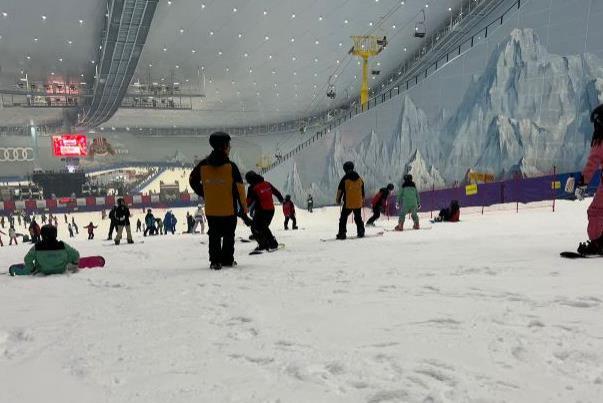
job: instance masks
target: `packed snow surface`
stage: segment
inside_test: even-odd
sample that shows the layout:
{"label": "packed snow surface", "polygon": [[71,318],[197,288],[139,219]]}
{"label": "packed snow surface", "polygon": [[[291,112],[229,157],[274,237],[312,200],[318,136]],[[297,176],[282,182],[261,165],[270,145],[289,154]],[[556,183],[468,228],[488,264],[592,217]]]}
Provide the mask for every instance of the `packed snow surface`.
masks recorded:
{"label": "packed snow surface", "polygon": [[[434,224],[430,230],[385,233],[383,237],[322,243],[318,239],[335,236],[338,210],[334,208],[298,212],[301,230],[284,232],[280,211],[272,224],[277,237],[287,248],[271,254],[247,256],[254,243],[236,243],[239,267],[215,272],[208,270],[206,236],[181,234],[144,238],[144,243],[114,247],[101,240],[106,234],[106,220],[97,231],[97,240],[87,241],[82,233],[71,243],[85,255],[105,255],[107,267],[66,275],[42,277],[0,277],[0,359],[0,402],[130,402],[421,402],[600,402],[603,395],[603,260],[561,260],[559,251],[573,249],[585,236],[587,203],[561,202],[554,214],[548,205],[522,206],[517,214],[512,206],[497,210],[463,210],[461,224]],[[22,259],[30,245],[0,248],[2,267]],[[75,215],[80,227],[92,219],[100,223],[99,213]],[[393,228],[394,219],[377,221],[381,227]],[[184,210],[178,210],[179,230],[183,229]],[[240,224],[238,234],[246,237],[249,231]],[[349,235],[354,235],[354,225],[348,225]],[[423,215],[423,227],[431,226]]]}

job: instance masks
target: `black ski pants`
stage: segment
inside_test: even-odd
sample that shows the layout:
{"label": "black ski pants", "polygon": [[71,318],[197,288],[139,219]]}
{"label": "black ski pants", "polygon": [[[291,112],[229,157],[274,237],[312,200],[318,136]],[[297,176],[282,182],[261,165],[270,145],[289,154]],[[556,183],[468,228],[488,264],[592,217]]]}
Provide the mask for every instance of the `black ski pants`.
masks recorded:
{"label": "black ski pants", "polygon": [[349,215],[353,213],[355,222],[357,229],[357,235],[360,237],[364,236],[365,231],[364,224],[362,220],[362,209],[360,208],[356,209],[352,209],[342,208],[339,223],[339,235],[345,235],[347,232],[346,225],[347,227],[347,220]]}
{"label": "black ski pants", "polygon": [[233,264],[234,256],[235,232],[237,224],[237,216],[227,216],[223,217],[215,216],[207,216],[209,243],[209,257],[210,263],[219,263],[225,265]]}
{"label": "black ski pants", "polygon": [[382,208],[381,206],[377,206],[372,209],[373,213],[373,214],[369,219],[366,224],[368,225],[372,225],[380,217]]}
{"label": "black ski pants", "polygon": [[274,210],[261,210],[257,209],[253,217],[251,228],[260,249],[264,250],[270,248],[277,248],[278,244],[269,227],[274,215]]}
{"label": "black ski pants", "polygon": [[110,225],[108,236],[108,239],[112,239],[113,233],[113,231],[117,229],[116,226],[116,224],[114,220],[111,220]]}
{"label": "black ski pants", "polygon": [[287,229],[288,229],[288,224],[290,219],[292,221],[292,225],[293,229],[296,229],[297,227],[296,218],[294,214],[293,215],[285,217],[284,228]]}

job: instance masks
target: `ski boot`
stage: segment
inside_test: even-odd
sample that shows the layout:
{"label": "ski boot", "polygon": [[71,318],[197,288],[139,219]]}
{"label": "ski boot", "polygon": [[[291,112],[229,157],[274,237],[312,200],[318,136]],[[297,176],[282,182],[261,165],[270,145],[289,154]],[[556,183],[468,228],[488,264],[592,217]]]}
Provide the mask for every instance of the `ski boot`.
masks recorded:
{"label": "ski boot", "polygon": [[346,238],[346,234],[339,234],[339,232],[336,236],[336,239],[339,240],[345,240]]}
{"label": "ski boot", "polygon": [[120,240],[116,240],[114,241],[115,245],[119,245],[120,244]]}
{"label": "ski boot", "polygon": [[298,228],[299,227],[295,226],[291,228],[294,230],[297,230]]}
{"label": "ski boot", "polygon": [[603,255],[603,237],[599,238],[600,239],[584,242],[585,243],[580,243],[578,247],[577,252],[582,255]]}

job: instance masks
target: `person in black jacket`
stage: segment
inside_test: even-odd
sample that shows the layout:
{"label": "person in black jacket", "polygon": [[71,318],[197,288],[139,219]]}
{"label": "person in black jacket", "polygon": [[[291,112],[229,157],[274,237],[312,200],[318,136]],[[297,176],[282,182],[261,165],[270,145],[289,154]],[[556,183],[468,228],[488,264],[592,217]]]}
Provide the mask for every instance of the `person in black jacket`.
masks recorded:
{"label": "person in black jacket", "polygon": [[116,228],[116,223],[117,225],[115,214],[116,214],[117,206],[114,205],[110,211],[109,216],[110,222],[110,226],[107,240],[112,240],[113,238],[113,232]]}
{"label": "person in black jacket", "polygon": [[130,220],[131,214],[123,198],[118,198],[118,205],[115,211],[115,219],[117,226],[117,234],[115,240],[115,244],[119,245],[122,237],[122,233],[125,227],[127,236],[127,243],[132,244],[133,242],[130,224]]}
{"label": "person in black jacket", "polygon": [[378,192],[374,197],[372,201],[372,205],[373,215],[369,219],[366,224],[366,226],[374,226],[374,222],[378,219],[385,208],[386,203],[391,191],[394,189],[394,185],[390,183],[387,187],[381,188]]}
{"label": "person in black jacket", "polygon": [[260,175],[253,171],[246,172],[245,178],[249,186],[247,196],[247,205],[252,207],[254,211],[253,219],[251,227],[252,232],[258,244],[255,252],[259,252],[265,250],[272,251],[278,249],[278,243],[271,231],[269,226],[274,216],[275,210],[273,199],[273,195],[282,203],[284,200],[282,195],[273,185],[268,182]]}

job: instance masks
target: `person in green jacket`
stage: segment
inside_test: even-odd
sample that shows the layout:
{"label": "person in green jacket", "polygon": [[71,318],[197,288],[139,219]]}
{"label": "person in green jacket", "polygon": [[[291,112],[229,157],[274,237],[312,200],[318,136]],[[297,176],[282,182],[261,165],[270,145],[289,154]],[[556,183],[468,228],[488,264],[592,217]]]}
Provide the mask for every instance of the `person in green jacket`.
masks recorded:
{"label": "person in green jacket", "polygon": [[398,195],[398,200],[400,207],[400,212],[398,225],[395,228],[396,231],[402,231],[406,215],[410,213],[413,221],[414,222],[413,229],[419,229],[419,218],[417,213],[420,206],[420,199],[419,194],[413,181],[412,175],[408,174],[404,176],[402,187]]}
{"label": "person in green jacket", "polygon": [[33,274],[39,273],[44,274],[63,274],[66,270],[77,271],[79,260],[79,252],[67,244],[57,240],[57,228],[51,225],[44,225],[41,229],[41,234],[42,240],[34,245],[27,254],[24,259],[25,266],[28,271]]}

